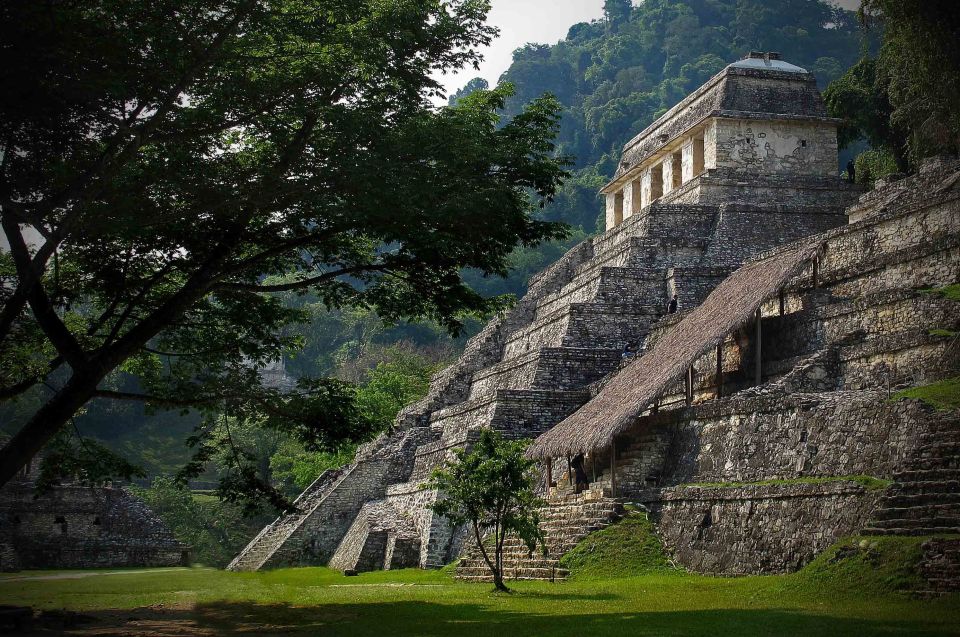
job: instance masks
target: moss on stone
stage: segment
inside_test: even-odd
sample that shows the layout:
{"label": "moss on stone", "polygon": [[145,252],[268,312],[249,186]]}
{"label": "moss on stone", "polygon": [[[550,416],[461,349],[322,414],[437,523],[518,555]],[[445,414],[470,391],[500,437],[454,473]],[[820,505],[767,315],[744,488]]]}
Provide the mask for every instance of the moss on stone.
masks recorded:
{"label": "moss on stone", "polygon": [[631,512],[619,522],[589,535],[561,558],[561,565],[570,570],[571,577],[575,579],[625,577],[657,572],[678,570],[670,561],[646,513]]}
{"label": "moss on stone", "polygon": [[931,384],[915,387],[898,392],[892,396],[890,400],[913,399],[920,400],[940,411],[947,411],[960,408],[960,377],[953,377]]}
{"label": "moss on stone", "polygon": [[957,337],[960,333],[960,332],[952,330],[941,328],[936,328],[928,330],[928,334],[932,336],[951,338]]}
{"label": "moss on stone", "polygon": [[775,479],[747,482],[706,482],[677,485],[682,488],[694,487],[709,488],[736,488],[752,486],[785,486],[803,484],[823,484],[839,482],[854,482],[863,486],[869,490],[879,490],[889,486],[893,481],[866,475],[850,475],[846,476],[830,476],[804,477],[788,479]]}
{"label": "moss on stone", "polygon": [[921,293],[935,295],[950,300],[960,302],[960,283],[953,284],[937,288],[932,287],[920,289]]}

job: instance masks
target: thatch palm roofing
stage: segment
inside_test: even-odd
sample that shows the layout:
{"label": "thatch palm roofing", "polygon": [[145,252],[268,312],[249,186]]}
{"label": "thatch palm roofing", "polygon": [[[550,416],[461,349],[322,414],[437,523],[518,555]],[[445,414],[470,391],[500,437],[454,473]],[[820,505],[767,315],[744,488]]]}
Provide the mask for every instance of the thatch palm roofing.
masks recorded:
{"label": "thatch palm roofing", "polygon": [[806,240],[789,245],[769,256],[746,264],[721,283],[704,302],[664,335],[649,352],[634,361],[608,382],[595,397],[552,429],[538,437],[527,451],[528,457],[543,459],[566,456],[601,449],[608,446],[613,438],[632,426],[640,414],[670,386],[681,379],[698,358],[717,346],[728,334],[753,319],[758,308],[789,280],[800,273],[807,263],[815,257],[822,243],[822,239]]}

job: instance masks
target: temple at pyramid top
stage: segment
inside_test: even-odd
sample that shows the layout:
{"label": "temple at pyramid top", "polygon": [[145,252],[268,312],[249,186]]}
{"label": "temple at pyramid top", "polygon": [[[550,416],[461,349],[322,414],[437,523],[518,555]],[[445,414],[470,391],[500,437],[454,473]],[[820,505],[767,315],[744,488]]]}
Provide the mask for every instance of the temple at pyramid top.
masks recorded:
{"label": "temple at pyramid top", "polygon": [[614,177],[600,192],[606,196],[606,226],[608,230],[653,203],[718,204],[737,200],[736,181],[748,177],[753,184],[758,178],[771,184],[772,191],[764,203],[796,203],[791,198],[796,189],[776,187],[785,180],[804,180],[837,179],[837,127],[840,120],[829,117],[812,73],[780,59],[779,53],[752,52],[743,59],[730,64],[627,143]]}

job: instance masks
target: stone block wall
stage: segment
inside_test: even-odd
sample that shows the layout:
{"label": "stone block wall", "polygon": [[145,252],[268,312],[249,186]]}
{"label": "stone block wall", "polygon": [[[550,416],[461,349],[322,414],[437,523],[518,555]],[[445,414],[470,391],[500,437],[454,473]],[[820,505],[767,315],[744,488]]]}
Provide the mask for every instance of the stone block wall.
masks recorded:
{"label": "stone block wall", "polygon": [[718,118],[709,122],[705,136],[705,158],[707,166],[715,168],[727,168],[747,173],[829,176],[838,176],[836,125],[823,122],[732,119]]}
{"label": "stone block wall", "polygon": [[271,568],[292,565],[325,565],[330,559],[365,504],[384,498],[387,484],[405,481],[413,469],[414,451],[419,445],[431,441],[435,435],[428,427],[416,427],[372,443],[358,452],[357,462],[344,473],[318,504],[281,539],[264,566]]}
{"label": "stone block wall", "polygon": [[878,492],[870,492],[852,481],[822,484],[796,484],[715,488],[691,487],[667,490],[648,503],[659,534],[666,546],[680,563],[697,572],[733,575],[788,572],[798,569],[842,537],[855,533],[866,524],[879,499]]}
{"label": "stone block wall", "polygon": [[143,502],[121,487],[68,485],[55,487],[48,493],[37,496],[33,482],[10,482],[0,490],[0,545],[5,546],[3,564],[24,569],[53,568],[89,568],[143,566],[172,566],[189,564],[189,548],[177,541],[166,525]]}

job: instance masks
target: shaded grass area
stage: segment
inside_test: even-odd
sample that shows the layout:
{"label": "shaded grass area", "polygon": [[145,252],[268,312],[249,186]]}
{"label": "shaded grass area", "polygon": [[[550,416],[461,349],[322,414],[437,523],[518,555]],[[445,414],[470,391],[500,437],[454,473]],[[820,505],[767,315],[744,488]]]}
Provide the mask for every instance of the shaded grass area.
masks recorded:
{"label": "shaded grass area", "polygon": [[834,476],[804,477],[788,479],[773,479],[750,482],[717,482],[689,483],[678,486],[683,487],[728,488],[752,486],[766,486],[808,484],[823,484],[837,482],[852,482],[862,485],[868,490],[876,490],[883,489],[891,485],[893,481],[866,475],[850,475],[846,476]]}
{"label": "shaded grass area", "polygon": [[953,377],[935,383],[911,388],[895,393],[890,400],[911,399],[918,399],[940,411],[946,411],[960,408],[960,377]]}
{"label": "shaded grass area", "polygon": [[121,635],[133,626],[140,634],[218,634],[428,635],[487,636],[492,630],[511,635],[687,635],[960,635],[960,597],[930,601],[912,599],[898,591],[915,583],[914,567],[922,538],[855,538],[839,544],[795,575],[733,578],[705,577],[671,569],[658,544],[649,544],[650,528],[645,516],[634,513],[619,524],[592,535],[567,558],[576,576],[566,583],[516,582],[510,595],[490,593],[490,585],[456,582],[447,572],[415,570],[376,572],[350,578],[326,568],[287,569],[261,573],[231,573],[204,568],[95,574],[78,579],[28,579],[50,575],[38,573],[0,577],[0,603],[28,604],[47,609],[64,608],[91,614],[93,621],[78,630]]}
{"label": "shaded grass area", "polygon": [[889,593],[923,590],[926,586],[918,571],[918,565],[922,556],[922,543],[930,538],[922,537],[867,536],[850,538],[837,543],[818,557],[788,581],[788,586],[813,591],[820,589],[845,592],[855,594],[860,591],[871,591]]}

